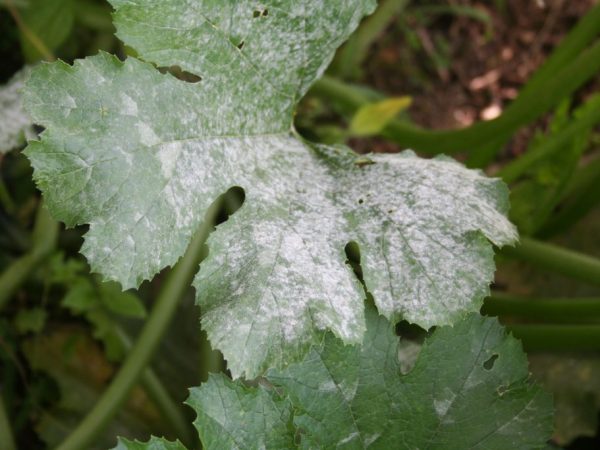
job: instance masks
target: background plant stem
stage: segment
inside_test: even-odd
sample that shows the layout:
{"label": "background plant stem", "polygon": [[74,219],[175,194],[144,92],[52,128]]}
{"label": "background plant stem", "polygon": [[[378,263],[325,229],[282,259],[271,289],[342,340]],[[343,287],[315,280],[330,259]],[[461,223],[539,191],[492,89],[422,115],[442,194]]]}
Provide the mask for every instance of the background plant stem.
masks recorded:
{"label": "background plant stem", "polygon": [[[450,130],[428,131],[414,125],[396,120],[391,122],[382,133],[384,137],[401,145],[421,152],[435,154],[439,153],[472,152],[482,149],[490,149],[490,143],[494,143],[493,148],[501,148],[503,143],[520,127],[534,120],[546,112],[600,71],[600,42],[596,42],[586,49],[600,32],[600,4],[591,9],[586,15],[560,44],[553,55],[534,75],[521,91],[517,99],[496,119],[485,122],[480,122],[464,129]],[[315,83],[311,90],[313,94],[334,102],[347,114],[351,115],[359,108],[371,102],[378,94],[369,95],[366,90],[343,82],[331,77],[326,76]]]}
{"label": "background plant stem", "polygon": [[493,293],[484,302],[482,314],[494,316],[505,316],[549,323],[585,323],[596,322],[600,325],[600,298],[531,298],[502,293]]}
{"label": "background plant stem", "polygon": [[600,285],[600,260],[589,256],[548,243],[525,237],[521,237],[520,243],[515,247],[506,247],[502,249],[502,254],[523,261],[527,262],[537,267],[548,270],[582,281],[592,284]]}
{"label": "background plant stem", "polygon": [[528,351],[579,351],[600,350],[600,325],[558,325],[542,324],[538,325],[522,324],[517,325],[507,325],[507,329],[517,337],[523,341],[524,348]]}
{"label": "background plant stem", "polygon": [[[484,122],[479,122],[469,127],[455,130],[441,130],[429,131],[409,123],[394,120],[382,131],[382,136],[404,147],[431,154],[465,152],[474,152],[492,142],[498,142],[507,139],[522,126],[529,123],[552,108],[562,99],[569,95],[600,70],[600,42],[582,53],[569,65],[553,77],[525,91],[496,119]],[[365,90],[330,77],[324,76],[310,89],[313,94],[337,103],[349,114],[353,114],[357,109],[371,102],[376,95],[368,96]]]}
{"label": "background plant stem", "polygon": [[30,275],[53,251],[56,245],[59,229],[59,225],[51,216],[43,204],[39,204],[33,234],[33,245],[30,251],[12,263],[0,277],[0,310],[2,310],[14,294],[19,287]]}
{"label": "background plant stem", "polygon": [[16,445],[13,434],[12,430],[5,407],[1,390],[0,393],[0,448],[3,450],[16,450]]}
{"label": "background plant stem", "polygon": [[180,299],[190,286],[193,277],[197,270],[204,243],[212,228],[219,204],[215,203],[208,211],[204,222],[189,246],[184,256],[173,268],[167,277],[157,298],[151,313],[137,340],[119,372],[94,407],[77,427],[58,448],[58,450],[80,450],[88,447],[114,416],[148,364],[167,328],[174,314]]}
{"label": "background plant stem", "polygon": [[394,17],[402,11],[408,4],[408,0],[381,0],[375,12],[364,20],[356,31],[338,52],[332,64],[335,75],[345,79],[355,79],[360,74],[361,68],[371,46],[382,33]]}
{"label": "background plant stem", "polygon": [[[171,396],[161,380],[151,366],[150,364],[143,372],[141,376],[141,383],[151,400],[159,410],[163,418],[171,427],[176,435],[186,446],[191,447],[195,444],[196,439],[195,434],[182,410],[184,406],[183,403],[177,404]],[[124,348],[130,351],[132,346],[131,340],[124,330],[118,327],[117,332]]]}

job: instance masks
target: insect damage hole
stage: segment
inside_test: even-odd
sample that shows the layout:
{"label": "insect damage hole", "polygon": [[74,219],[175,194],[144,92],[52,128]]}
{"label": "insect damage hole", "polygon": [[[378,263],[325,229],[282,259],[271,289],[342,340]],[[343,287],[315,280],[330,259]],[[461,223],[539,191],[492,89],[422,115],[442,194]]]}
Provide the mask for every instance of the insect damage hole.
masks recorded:
{"label": "insect damage hole", "polygon": [[253,13],[253,18],[267,17],[269,14],[269,10],[267,9],[263,9],[265,10],[254,10]]}
{"label": "insect damage hole", "polygon": [[360,249],[357,243],[352,241],[345,245],[345,253],[347,258],[346,263],[350,266],[357,277],[362,281],[362,268],[360,264],[361,257],[360,254]]}
{"label": "insect damage hole", "polygon": [[243,49],[245,45],[245,41],[241,41],[237,46],[238,49],[241,50]]}
{"label": "insect damage hole", "polygon": [[486,360],[483,364],[484,369],[488,371],[490,371],[493,367],[495,363],[499,356],[498,354],[493,354],[491,357]]}
{"label": "insect damage hole", "polygon": [[188,83],[198,83],[202,81],[202,77],[186,71],[177,65],[173,66],[159,69],[161,73],[169,73],[175,77],[179,79]]}

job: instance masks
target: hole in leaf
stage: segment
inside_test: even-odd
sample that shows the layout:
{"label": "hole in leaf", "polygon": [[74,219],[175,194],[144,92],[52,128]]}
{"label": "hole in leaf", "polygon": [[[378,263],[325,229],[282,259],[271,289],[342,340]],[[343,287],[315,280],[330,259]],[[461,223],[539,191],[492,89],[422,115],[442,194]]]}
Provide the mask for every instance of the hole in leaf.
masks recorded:
{"label": "hole in leaf", "polygon": [[201,77],[189,72],[185,71],[180,66],[174,65],[176,66],[172,66],[165,70],[161,70],[161,72],[167,72],[179,79],[186,82],[191,83],[197,83],[203,80]]}
{"label": "hole in leaf", "polygon": [[358,203],[361,204],[365,203],[364,202],[364,199],[360,198],[359,200],[358,198]]}
{"label": "hole in leaf", "polygon": [[424,341],[428,334],[427,331],[416,325],[404,320],[395,325],[396,334],[400,337],[397,354],[400,369],[400,373],[404,375],[408,374],[413,368],[421,351]]}
{"label": "hole in leaf", "polygon": [[500,385],[496,390],[497,394],[501,397],[509,390],[509,386],[504,385]]}
{"label": "hole in leaf", "polygon": [[263,9],[265,10],[254,10],[253,13],[253,18],[268,17],[269,13],[269,10],[267,9]]}
{"label": "hole in leaf", "polygon": [[224,194],[219,198],[222,203],[222,207],[217,218],[216,225],[224,222],[240,208],[243,204],[245,200],[245,191],[240,187],[236,186],[231,188]]}
{"label": "hole in leaf", "polygon": [[492,369],[495,363],[499,356],[498,354],[493,354],[490,358],[486,360],[483,364],[484,369],[489,371],[490,370]]}
{"label": "hole in leaf", "polygon": [[396,324],[395,329],[397,335],[405,339],[421,341],[427,336],[427,331],[415,324],[413,324],[405,320],[402,320]]}
{"label": "hole in leaf", "polygon": [[354,272],[357,277],[362,281],[362,269],[360,265],[360,249],[357,243],[351,240],[345,247],[345,252],[347,259],[346,263],[350,265]]}
{"label": "hole in leaf", "polygon": [[245,42],[243,41],[241,41],[237,46],[238,49],[241,50],[244,48]]}

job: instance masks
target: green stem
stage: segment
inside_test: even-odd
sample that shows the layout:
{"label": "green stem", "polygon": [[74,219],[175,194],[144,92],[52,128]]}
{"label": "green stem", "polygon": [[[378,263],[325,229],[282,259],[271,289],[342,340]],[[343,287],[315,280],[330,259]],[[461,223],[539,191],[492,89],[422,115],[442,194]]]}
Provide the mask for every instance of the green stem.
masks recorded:
{"label": "green stem", "polygon": [[600,350],[600,325],[547,325],[507,325],[507,329],[516,337],[522,340],[525,349],[529,351],[579,351]]}
{"label": "green stem", "polygon": [[581,323],[600,322],[600,298],[531,298],[502,293],[494,293],[485,300],[481,313],[492,316],[506,316],[535,321],[541,321],[549,323]]}
{"label": "green stem", "polygon": [[[600,70],[600,42],[580,53],[574,61],[553,77],[522,92],[516,100],[496,119],[484,122],[479,122],[467,128],[455,130],[439,130],[429,131],[411,124],[397,120],[391,122],[382,133],[384,137],[404,147],[431,154],[464,152],[473,152],[493,141],[506,140],[520,127],[534,120],[557,104],[560,100],[569,95]],[[349,114],[353,114],[360,107],[370,102],[369,96],[361,89],[330,77],[324,76],[310,89],[313,94],[333,101]]]}
{"label": "green stem", "polygon": [[141,375],[141,383],[153,402],[159,409],[164,419],[169,423],[175,432],[179,440],[189,448],[193,448],[197,439],[191,427],[191,423],[187,419],[182,410],[183,404],[179,405],[174,401],[160,379],[151,368],[147,368]]}
{"label": "green stem", "polygon": [[3,179],[0,177],[0,203],[3,207],[7,213],[12,214],[15,209],[15,205]]}
{"label": "green stem", "polygon": [[205,331],[201,329],[200,344],[200,373],[199,377],[201,382],[205,382],[207,380],[210,373],[220,372],[224,369],[222,356],[220,352],[213,349],[207,336]]}
{"label": "green stem", "polygon": [[[159,409],[164,420],[169,423],[178,438],[187,446],[191,448],[194,444],[196,439],[195,435],[189,423],[182,410],[183,404],[180,405],[175,402],[156,373],[149,365],[143,372],[141,376],[141,383],[147,393],[154,404]],[[124,347],[129,351],[132,347],[132,343],[128,335],[118,326],[117,332]]]}
{"label": "green stem", "polygon": [[381,0],[376,10],[371,16],[367,17],[339,51],[336,56],[332,64],[332,68],[335,74],[340,77],[346,79],[350,78],[356,79],[360,72],[361,66],[365,59],[370,47],[381,34],[395,16],[398,14],[406,7],[408,0]]}
{"label": "green stem", "polygon": [[515,247],[507,247],[503,248],[502,253],[510,257],[524,261],[540,268],[548,270],[585,282],[596,285],[600,285],[600,259],[586,255],[551,244],[525,237],[521,237],[520,243]]}
{"label": "green stem", "polygon": [[194,275],[198,269],[199,259],[206,239],[213,226],[214,218],[218,209],[219,204],[214,204],[210,209],[203,224],[191,243],[182,259],[173,267],[159,293],[152,311],[139,337],[120,370],[94,407],[77,427],[58,448],[58,450],[77,450],[89,448],[94,439],[106,426],[114,416],[148,364],[161,340],[175,312],[178,302],[190,285]]}
{"label": "green stem", "polygon": [[0,277],[0,310],[2,310],[19,287],[42,262],[51,254],[55,247],[58,236],[59,226],[57,222],[52,218],[43,204],[39,204],[38,208],[35,226],[33,232],[33,244],[32,248],[29,252],[12,263]]}
{"label": "green stem", "polygon": [[4,450],[16,450],[16,445],[13,434],[4,403],[2,396],[0,391],[0,448]]}
{"label": "green stem", "polygon": [[536,71],[521,92],[525,92],[542,83],[554,77],[564,66],[568,65],[574,55],[581,53],[587,46],[600,32],[600,3],[592,8],[585,14],[571,31],[553,51],[551,55],[537,71]]}

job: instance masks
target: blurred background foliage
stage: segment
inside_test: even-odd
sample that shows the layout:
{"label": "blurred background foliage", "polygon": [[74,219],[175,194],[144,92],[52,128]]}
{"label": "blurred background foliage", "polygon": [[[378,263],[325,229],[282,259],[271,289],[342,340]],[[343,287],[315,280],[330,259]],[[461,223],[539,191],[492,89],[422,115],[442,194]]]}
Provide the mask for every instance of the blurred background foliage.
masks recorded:
{"label": "blurred background foliage", "polygon": [[[550,447],[573,449],[600,448],[600,145],[600,6],[592,0],[380,0],[376,13],[365,19],[355,35],[339,50],[325,77],[317,83],[299,107],[295,127],[308,138],[325,143],[347,143],[360,153],[400,151],[410,147],[423,156],[448,153],[470,166],[502,178],[511,186],[511,219],[520,229],[522,245],[498,253],[498,276],[482,313],[498,316],[523,342],[529,353],[531,372],[556,396],[556,429]],[[49,449],[61,443],[97,402],[118,371],[169,273],[167,269],[136,291],[121,292],[119,285],[101,282],[78,253],[85,227],[66,230],[47,214],[31,179],[31,167],[22,153],[26,140],[40,133],[21,108],[19,90],[32,65],[59,58],[68,62],[103,50],[124,58],[133,52],[114,37],[110,6],[103,0],[0,0],[0,448]],[[111,448],[116,435],[144,439],[151,433],[193,441],[191,410],[181,405],[190,386],[197,385],[210,371],[227,369],[223,360],[198,331],[199,317],[190,288],[181,300],[156,353],[122,408],[103,428],[93,448]],[[214,223],[226,220],[243,202],[243,192],[232,190],[217,202]],[[425,332],[401,323],[397,330],[408,341],[418,342]],[[356,270],[360,270],[358,258],[350,245],[346,253]],[[188,75],[171,67],[173,74],[184,78]]]}

